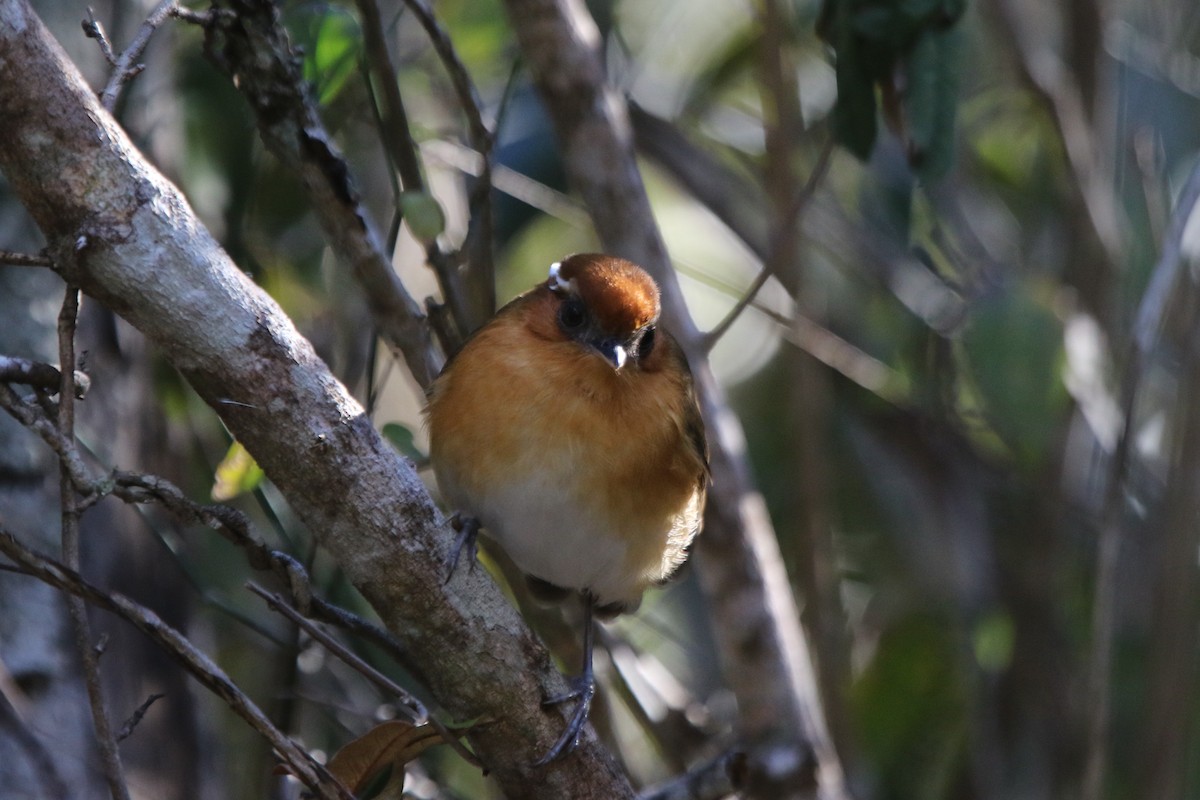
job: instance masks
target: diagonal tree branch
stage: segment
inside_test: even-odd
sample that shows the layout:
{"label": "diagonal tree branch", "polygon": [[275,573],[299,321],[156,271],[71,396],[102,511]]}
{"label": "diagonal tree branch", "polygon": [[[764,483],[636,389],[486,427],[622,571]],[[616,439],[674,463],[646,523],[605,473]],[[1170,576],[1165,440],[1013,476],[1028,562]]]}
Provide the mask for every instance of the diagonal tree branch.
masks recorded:
{"label": "diagonal tree branch", "polygon": [[297,57],[293,54],[273,3],[262,0],[231,0],[229,6],[237,13],[214,15],[206,29],[206,51],[211,60],[231,77],[252,106],[264,143],[299,180],[335,254],[350,267],[362,290],[382,339],[400,351],[415,379],[424,388],[439,369],[421,309],[400,282],[352,182],[348,168],[307,97]]}

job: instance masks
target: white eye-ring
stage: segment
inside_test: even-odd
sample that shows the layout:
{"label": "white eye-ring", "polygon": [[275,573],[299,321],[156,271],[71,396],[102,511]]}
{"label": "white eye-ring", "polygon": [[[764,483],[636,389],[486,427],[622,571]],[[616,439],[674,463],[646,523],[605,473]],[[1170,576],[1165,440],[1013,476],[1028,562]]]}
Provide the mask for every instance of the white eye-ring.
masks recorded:
{"label": "white eye-ring", "polygon": [[549,273],[549,286],[551,290],[575,294],[575,280],[565,280],[560,276],[561,262],[555,262],[550,266]]}

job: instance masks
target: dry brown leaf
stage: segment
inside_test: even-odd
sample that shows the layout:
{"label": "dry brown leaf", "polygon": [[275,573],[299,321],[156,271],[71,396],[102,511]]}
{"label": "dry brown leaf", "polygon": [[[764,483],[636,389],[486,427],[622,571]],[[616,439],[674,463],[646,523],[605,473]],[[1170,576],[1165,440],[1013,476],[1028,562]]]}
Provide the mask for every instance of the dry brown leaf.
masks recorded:
{"label": "dry brown leaf", "polygon": [[390,765],[402,773],[405,765],[416,758],[429,747],[441,741],[439,734],[429,725],[415,726],[399,720],[392,720],[380,724],[345,745],[335,753],[326,766],[329,771],[356,794],[380,771]]}

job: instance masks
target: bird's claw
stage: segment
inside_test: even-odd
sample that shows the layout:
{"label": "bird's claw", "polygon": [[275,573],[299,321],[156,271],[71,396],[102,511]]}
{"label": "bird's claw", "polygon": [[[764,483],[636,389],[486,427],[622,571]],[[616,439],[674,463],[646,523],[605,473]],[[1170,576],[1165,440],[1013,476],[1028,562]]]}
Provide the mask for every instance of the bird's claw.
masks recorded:
{"label": "bird's claw", "polygon": [[455,528],[458,532],[449,561],[448,569],[443,585],[448,584],[453,576],[464,550],[469,553],[469,571],[474,571],[478,553],[478,534],[481,526],[476,518],[459,514],[455,514],[450,520],[451,526]]}
{"label": "bird's claw", "polygon": [[564,694],[544,701],[542,706],[547,707],[571,701],[579,701],[562,734],[549,751],[535,762],[533,766],[544,766],[573,750],[577,744],[589,714],[591,704],[595,694],[595,682],[593,676],[585,675],[569,680],[573,687]]}

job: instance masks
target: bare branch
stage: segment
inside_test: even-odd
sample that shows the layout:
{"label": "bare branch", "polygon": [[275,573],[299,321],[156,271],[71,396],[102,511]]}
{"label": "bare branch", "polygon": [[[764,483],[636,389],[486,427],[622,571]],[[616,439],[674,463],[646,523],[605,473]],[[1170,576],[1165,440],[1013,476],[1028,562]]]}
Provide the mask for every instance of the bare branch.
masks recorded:
{"label": "bare branch", "polygon": [[146,635],[201,683],[216,694],[236,713],[267,739],[296,776],[321,797],[353,800],[352,795],[316,761],[288,737],[278,730],[248,696],[243,693],[223,671],[185,637],[164,622],[152,611],[119,594],[105,592],[84,581],[76,572],[24,546],[8,530],[0,529],[0,551],[29,574],[50,585],[120,616]]}
{"label": "bare branch", "polygon": [[721,800],[739,791],[745,785],[747,768],[746,754],[735,750],[722,755],[663,785],[648,790],[639,795],[639,800]]}
{"label": "bare branch", "polygon": [[[0,382],[29,385],[34,388],[57,393],[61,382],[60,369],[51,365],[22,358],[0,355]],[[83,399],[90,387],[90,378],[82,371],[74,370],[73,382],[76,399]]]}
{"label": "bare branch", "polygon": [[428,386],[440,365],[431,345],[430,336],[422,311],[400,282],[352,182],[348,168],[318,116],[274,4],[265,0],[230,0],[237,14],[216,16],[206,30],[206,51],[211,61],[232,78],[255,114],[263,141],[285,167],[298,176],[331,247],[359,283],[382,339],[400,351],[419,386]]}
{"label": "bare branch", "polygon": [[770,252],[759,274],[740,300],[720,322],[706,334],[704,345],[707,350],[711,350],[747,307],[751,305],[758,293],[772,275],[778,274],[785,265],[780,263],[787,250],[779,243],[786,229],[794,231],[804,209],[813,196],[827,172],[833,146],[832,138],[823,148],[805,184],[789,204],[783,214]]}
{"label": "bare branch", "polygon": [[87,18],[82,21],[81,25],[85,35],[89,38],[96,40],[103,56],[110,65],[115,67],[117,63],[116,57],[103,26],[95,17],[93,9],[89,7],[87,11]]}
{"label": "bare branch", "polygon": [[1125,525],[1131,441],[1144,366],[1157,343],[1169,300],[1175,295],[1184,262],[1182,245],[1185,229],[1200,203],[1200,164],[1193,169],[1182,191],[1159,259],[1140,303],[1122,387],[1122,428],[1108,470],[1108,479],[1102,512],[1096,571],[1087,689],[1088,701],[1086,755],[1081,796],[1086,800],[1100,800],[1104,795],[1104,785],[1108,767],[1112,666],[1117,579]]}
{"label": "bare branch", "polygon": [[[399,174],[404,192],[426,192],[426,187],[415,142],[412,136],[407,114],[396,79],[397,72],[388,49],[382,22],[376,0],[357,0],[362,21],[366,59],[370,74],[372,94],[382,98],[378,109],[380,130],[388,159]],[[453,260],[443,252],[435,239],[425,242],[427,260],[436,271],[451,313],[459,330],[469,330],[472,316],[480,313],[468,307],[467,287]],[[403,211],[397,196],[394,226],[398,226]],[[393,235],[399,228],[393,227]]]}
{"label": "bare branch", "polygon": [[151,693],[143,703],[138,706],[130,717],[122,726],[120,730],[117,734],[117,741],[120,742],[131,736],[134,731],[151,706],[158,700],[166,696],[159,693]]}
{"label": "bare branch", "polygon": [[[1038,43],[1026,20],[1027,16],[1010,0],[991,0],[991,6],[1007,34],[999,38],[1012,48],[1022,78],[1051,114],[1068,166],[1073,197],[1087,221],[1086,234],[1095,238],[1104,261],[1099,265],[1107,275],[1116,274],[1121,263],[1122,241],[1118,207],[1111,187],[1111,173],[1101,159],[1097,139],[1091,128],[1086,98],[1093,88],[1080,86],[1057,55]],[[1093,71],[1082,78],[1094,77]]]}
{"label": "bare branch", "polygon": [[33,254],[0,250],[0,264],[11,266],[53,267],[53,262],[49,257],[41,253]]}
{"label": "bare branch", "polygon": [[[154,33],[174,12],[178,4],[178,0],[161,0],[140,27],[134,38],[118,58],[113,61],[110,47],[106,55],[115,68],[100,97],[101,105],[110,112],[114,111],[121,90],[124,84],[142,72],[146,65],[138,62]],[[89,18],[99,32],[99,25],[94,21],[89,8]],[[105,40],[100,38],[103,51]],[[85,32],[89,25],[85,22]]]}
{"label": "bare branch", "polygon": [[477,767],[483,767],[475,756],[459,742],[461,735],[457,735],[429,713],[422,703],[401,686],[372,667],[320,628],[302,616],[278,595],[267,591],[252,582],[245,585],[248,589],[266,601],[268,606],[286,617],[344,662],[388,694],[393,696],[409,708],[411,721],[418,726],[428,724],[436,731],[446,744],[450,745],[464,760]]}
{"label": "bare branch", "polygon": [[[76,643],[83,665],[85,683],[99,752],[109,790],[114,800],[129,800],[129,794],[112,725],[105,705],[99,672],[99,655],[93,646],[91,630],[85,602],[78,597],[68,596],[67,603]],[[79,288],[68,283],[57,326],[60,363],[67,367],[60,371],[60,380],[57,428],[69,443],[73,438],[75,421],[74,412],[75,391],[73,366],[75,361],[74,341],[79,303]],[[64,463],[60,465],[60,488],[62,528],[61,537],[63,558],[68,568],[76,573],[80,572],[79,522],[81,510],[70,468]]]}

